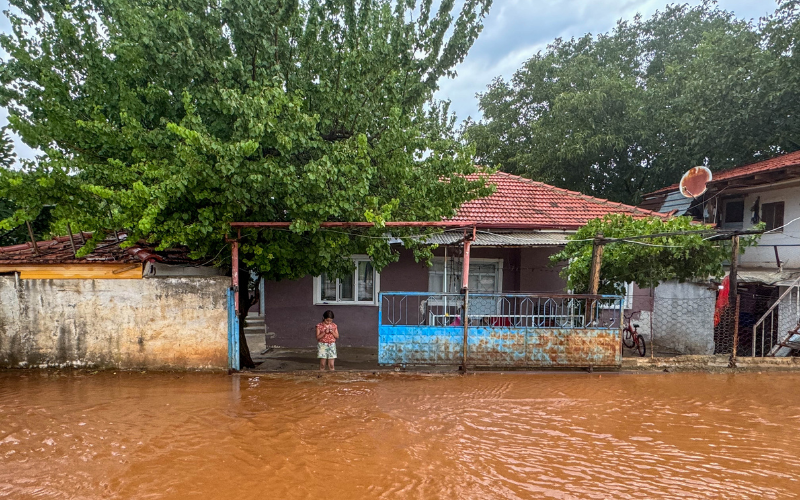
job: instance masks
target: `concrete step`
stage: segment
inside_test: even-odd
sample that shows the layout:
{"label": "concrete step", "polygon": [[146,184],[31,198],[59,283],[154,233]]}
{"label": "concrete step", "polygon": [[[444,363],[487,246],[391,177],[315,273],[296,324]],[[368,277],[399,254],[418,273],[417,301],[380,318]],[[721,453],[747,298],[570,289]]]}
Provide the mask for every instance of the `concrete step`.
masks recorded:
{"label": "concrete step", "polygon": [[265,324],[265,318],[263,317],[248,316],[245,320],[245,327],[259,327],[263,329]]}
{"label": "concrete step", "polygon": [[263,331],[257,332],[253,332],[245,330],[245,336],[248,338],[259,338],[263,340],[266,334],[266,338],[273,338],[276,336],[275,332],[269,332],[265,334]]}

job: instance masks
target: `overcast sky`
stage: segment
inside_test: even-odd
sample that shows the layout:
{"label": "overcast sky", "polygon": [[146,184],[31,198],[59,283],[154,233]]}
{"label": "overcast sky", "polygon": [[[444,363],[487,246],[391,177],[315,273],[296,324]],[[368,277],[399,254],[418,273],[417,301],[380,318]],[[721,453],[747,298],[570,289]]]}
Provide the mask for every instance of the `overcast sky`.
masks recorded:
{"label": "overcast sky", "polygon": [[[556,38],[580,37],[587,33],[598,34],[610,31],[619,19],[631,19],[638,13],[647,18],[670,3],[664,0],[495,0],[484,24],[484,28],[464,62],[457,67],[458,77],[441,81],[437,98],[451,100],[451,108],[461,121],[472,115],[474,120],[480,117],[476,93],[484,91],[489,83],[499,75],[508,80],[522,63],[541,50]],[[718,0],[721,9],[734,12],[738,18],[752,19],[756,24],[760,17],[773,13],[777,6],[776,0]],[[692,0],[684,3],[697,6],[702,1]]]}
{"label": "overcast sky", "polygon": [[[568,38],[581,36],[587,33],[597,34],[606,32],[613,28],[619,18],[630,19],[638,13],[648,17],[658,10],[662,10],[667,3],[663,0],[494,0],[493,6],[484,24],[484,29],[464,62],[457,67],[458,77],[441,81],[441,87],[436,97],[452,101],[451,110],[456,113],[460,121],[468,117],[479,118],[478,104],[475,94],[483,91],[493,78],[500,76],[508,79],[522,63],[557,37]],[[757,22],[759,18],[773,12],[777,6],[775,0],[719,0],[720,8],[734,12],[740,18],[751,19]],[[34,152],[17,140],[17,154],[21,157],[31,158]],[[5,16],[0,16],[0,29],[5,32],[9,31],[9,23]],[[0,110],[0,126],[6,124],[6,110]],[[4,11],[8,5],[7,0],[0,0],[0,5]],[[686,2],[693,5],[701,3],[697,0]]]}

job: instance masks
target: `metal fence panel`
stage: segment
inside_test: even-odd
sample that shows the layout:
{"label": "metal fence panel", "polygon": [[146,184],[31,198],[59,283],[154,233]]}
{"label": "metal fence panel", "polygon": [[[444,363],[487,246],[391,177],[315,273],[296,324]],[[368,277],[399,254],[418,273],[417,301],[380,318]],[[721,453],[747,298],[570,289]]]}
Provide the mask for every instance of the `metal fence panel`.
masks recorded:
{"label": "metal fence panel", "polygon": [[467,318],[463,314],[463,295],[451,294],[385,292],[380,294],[379,329],[379,363],[383,365],[457,365],[463,362],[464,320],[469,323],[467,330],[467,364],[474,366],[501,367],[558,367],[619,366],[621,362],[620,331],[622,297],[611,296],[500,294],[470,294]]}

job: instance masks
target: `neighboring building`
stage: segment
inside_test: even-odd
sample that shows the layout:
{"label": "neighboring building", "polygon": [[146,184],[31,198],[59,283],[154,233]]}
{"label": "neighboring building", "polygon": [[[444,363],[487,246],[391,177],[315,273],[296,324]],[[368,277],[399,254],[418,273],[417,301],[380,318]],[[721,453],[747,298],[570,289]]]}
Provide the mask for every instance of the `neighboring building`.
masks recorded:
{"label": "neighboring building", "polygon": [[[588,196],[505,173],[495,173],[487,180],[496,186],[496,192],[488,197],[468,202],[461,207],[453,221],[476,222],[478,232],[471,251],[469,285],[472,292],[528,292],[544,294],[565,293],[565,281],[559,276],[560,266],[551,266],[549,258],[566,244],[567,238],[590,220],[612,213],[630,214],[635,217],[666,216],[655,212]],[[284,347],[307,347],[315,344],[314,327],[326,309],[333,310],[342,335],[340,344],[371,347],[378,345],[378,296],[379,292],[459,292],[461,279],[463,229],[443,231],[428,238],[425,242],[438,245],[431,268],[415,262],[411,251],[400,248],[400,259],[377,274],[366,255],[353,256],[353,274],[345,279],[329,279],[325,276],[307,276],[299,280],[262,283],[261,304],[269,330],[276,334],[271,343]],[[471,311],[493,306],[476,301],[470,303]]]}
{"label": "neighboring building", "polygon": [[[739,278],[741,299],[740,328],[740,353],[753,353],[753,327],[762,317],[768,322],[766,338],[762,338],[760,333],[756,334],[756,355],[762,355],[761,341],[765,340],[764,351],[768,351],[770,343],[795,325],[800,314],[800,298],[797,291],[800,281],[800,151],[756,163],[742,166],[714,174],[706,192],[696,199],[682,197],[677,184],[645,195],[640,208],[692,216],[697,220],[716,225],[722,229],[750,229],[761,221],[765,223],[767,232],[762,236],[757,247],[749,247],[740,258]],[[772,308],[782,296],[781,302]]]}
{"label": "neighboring building", "polygon": [[95,250],[84,257],[76,258],[73,251],[81,248],[88,235],[80,234],[71,242],[69,236],[41,242],[34,247],[30,243],[0,248],[0,367],[94,366],[99,367],[176,369],[228,369],[228,327],[227,292],[231,281],[216,268],[201,266],[189,259],[187,249],[170,249],[157,251],[143,243],[127,249],[119,248],[125,237],[110,236],[98,244]]}

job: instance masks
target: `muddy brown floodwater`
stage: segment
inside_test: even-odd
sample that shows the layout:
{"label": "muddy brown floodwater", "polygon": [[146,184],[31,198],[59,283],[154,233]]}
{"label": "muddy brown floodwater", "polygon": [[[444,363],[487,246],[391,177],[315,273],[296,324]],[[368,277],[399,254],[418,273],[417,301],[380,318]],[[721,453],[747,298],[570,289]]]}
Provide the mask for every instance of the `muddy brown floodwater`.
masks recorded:
{"label": "muddy brown floodwater", "polygon": [[83,373],[64,374],[33,372],[0,372],[0,498],[127,499],[346,499],[377,498],[427,499],[546,498],[793,498],[800,496],[800,374],[482,374],[463,376],[388,374],[365,376],[355,374],[239,376],[195,374]]}

